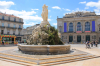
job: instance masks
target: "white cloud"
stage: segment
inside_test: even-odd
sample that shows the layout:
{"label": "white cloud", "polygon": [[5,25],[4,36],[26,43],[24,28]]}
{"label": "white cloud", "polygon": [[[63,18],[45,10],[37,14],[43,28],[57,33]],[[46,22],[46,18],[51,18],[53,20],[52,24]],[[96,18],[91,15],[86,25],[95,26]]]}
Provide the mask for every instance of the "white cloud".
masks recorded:
{"label": "white cloud", "polygon": [[9,8],[11,5],[15,5],[14,2],[10,1],[0,1],[0,8],[3,9]]}
{"label": "white cloud", "polygon": [[100,12],[100,9],[94,9],[95,12]]}
{"label": "white cloud", "polygon": [[64,9],[67,11],[72,11],[69,9]]}
{"label": "white cloud", "polygon": [[57,23],[53,23],[53,25],[57,25]]}
{"label": "white cloud", "polygon": [[83,2],[79,2],[79,4],[85,4],[87,2],[85,1]]}
{"label": "white cloud", "polygon": [[30,9],[33,10],[40,10],[38,9]]}
{"label": "white cloud", "polygon": [[100,0],[97,2],[89,2],[85,5],[87,6],[92,7],[98,7],[96,8],[100,9]]}
{"label": "white cloud", "polygon": [[61,8],[57,6],[55,6],[51,8],[55,9],[61,9]]}
{"label": "white cloud", "polygon": [[[37,15],[37,12],[34,10],[40,10],[38,9],[31,9],[30,11],[20,10],[22,11],[13,10],[9,9],[10,6],[15,4],[13,3],[15,2],[10,2],[12,1],[8,2],[4,1],[0,1],[0,12],[5,13],[6,11],[6,14],[12,14],[21,18],[23,18],[24,22],[24,25],[27,26],[29,25],[30,26],[37,24],[39,22],[43,21],[42,17]],[[6,3],[5,7],[4,5],[3,8],[1,8],[2,2],[5,3],[6,2]],[[11,3],[9,4],[8,5],[9,7],[7,7],[7,2],[8,3]],[[51,21],[51,19],[48,19],[48,21]]]}
{"label": "white cloud", "polygon": [[66,11],[72,11],[69,9],[61,8],[64,9]]}
{"label": "white cloud", "polygon": [[100,15],[100,0],[97,2],[89,2],[85,5],[88,7],[95,7],[97,8],[93,10],[95,11],[97,15]]}
{"label": "white cloud", "polygon": [[89,7],[85,7],[85,9],[89,9]]}
{"label": "white cloud", "polygon": [[33,22],[27,23],[25,21],[24,25],[27,25],[31,26],[37,24]]}
{"label": "white cloud", "polygon": [[78,8],[76,8],[76,11],[80,11],[80,9]]}

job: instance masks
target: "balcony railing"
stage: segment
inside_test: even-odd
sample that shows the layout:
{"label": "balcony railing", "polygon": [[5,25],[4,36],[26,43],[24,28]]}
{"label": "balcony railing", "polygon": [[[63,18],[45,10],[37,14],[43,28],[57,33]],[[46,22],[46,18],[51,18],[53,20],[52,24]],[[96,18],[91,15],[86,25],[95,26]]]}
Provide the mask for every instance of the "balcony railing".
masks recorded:
{"label": "balcony railing", "polygon": [[[5,20],[3,21],[13,22],[16,23],[14,22],[19,23],[25,24],[23,23],[25,22],[13,21],[9,20]],[[4,20],[2,19],[0,19],[0,20]]]}
{"label": "balcony railing", "polygon": [[5,28],[5,26],[0,26],[0,28]]}

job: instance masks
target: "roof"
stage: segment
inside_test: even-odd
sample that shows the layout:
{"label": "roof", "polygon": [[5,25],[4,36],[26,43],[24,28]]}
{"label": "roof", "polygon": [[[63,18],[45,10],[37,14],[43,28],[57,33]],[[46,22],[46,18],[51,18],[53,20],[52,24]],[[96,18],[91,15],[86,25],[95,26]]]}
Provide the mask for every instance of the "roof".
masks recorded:
{"label": "roof", "polygon": [[12,13],[12,15],[4,13],[1,13],[0,11],[0,15],[3,15],[13,17],[18,18],[20,17],[14,16]]}

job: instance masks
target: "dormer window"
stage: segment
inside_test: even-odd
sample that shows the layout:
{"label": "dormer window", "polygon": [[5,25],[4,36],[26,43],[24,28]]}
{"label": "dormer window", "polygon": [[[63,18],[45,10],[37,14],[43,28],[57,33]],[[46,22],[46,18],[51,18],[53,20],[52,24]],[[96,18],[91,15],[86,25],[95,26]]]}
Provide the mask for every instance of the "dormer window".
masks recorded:
{"label": "dormer window", "polygon": [[4,20],[4,16],[2,16],[2,20]]}
{"label": "dormer window", "polygon": [[8,17],[9,22],[10,21],[10,17]]}
{"label": "dormer window", "polygon": [[21,22],[21,19],[19,19],[19,22]]}
{"label": "dormer window", "polygon": [[14,18],[14,23],[16,20],[16,18]]}

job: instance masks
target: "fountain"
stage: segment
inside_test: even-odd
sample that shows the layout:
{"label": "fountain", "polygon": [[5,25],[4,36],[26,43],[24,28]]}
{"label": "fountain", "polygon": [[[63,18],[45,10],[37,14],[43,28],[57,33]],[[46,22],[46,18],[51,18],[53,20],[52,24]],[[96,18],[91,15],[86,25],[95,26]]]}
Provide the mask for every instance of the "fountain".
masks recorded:
{"label": "fountain", "polygon": [[48,9],[47,8],[49,7],[44,4],[42,8],[43,8],[43,10],[41,15],[43,19],[43,20],[39,26],[37,26],[32,32],[32,36],[31,34],[28,40],[27,38],[27,44],[18,44],[18,46],[19,50],[20,50],[25,53],[38,54],[42,55],[55,54],[65,54],[69,52],[70,52],[70,45],[64,45],[62,41],[60,40],[61,36],[59,32],[58,34],[58,30],[51,26],[50,25],[48,21]]}

